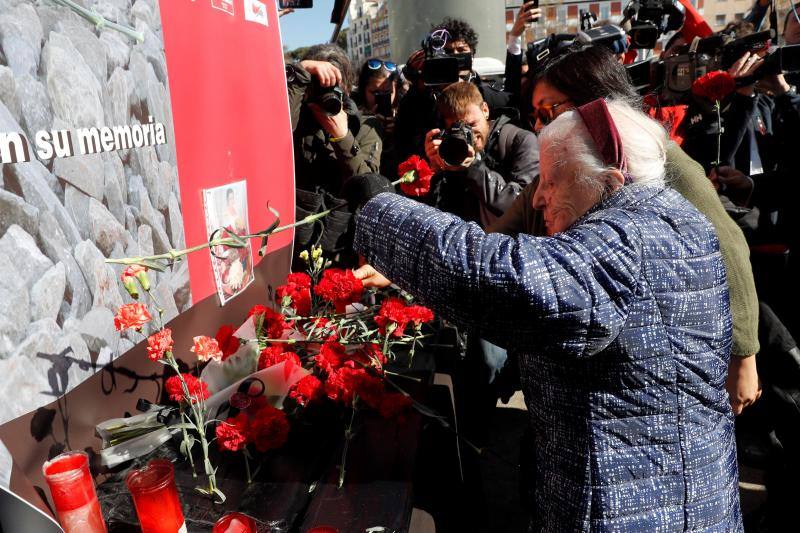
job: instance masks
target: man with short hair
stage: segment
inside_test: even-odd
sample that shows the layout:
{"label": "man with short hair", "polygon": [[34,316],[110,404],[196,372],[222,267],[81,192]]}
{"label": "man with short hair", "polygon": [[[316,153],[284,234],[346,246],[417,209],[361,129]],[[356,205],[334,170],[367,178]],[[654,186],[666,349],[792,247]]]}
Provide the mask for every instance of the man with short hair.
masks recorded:
{"label": "man with short hair", "polygon": [[[445,89],[438,99],[437,107],[443,129],[434,129],[428,132],[425,138],[425,152],[438,179],[434,187],[434,203],[442,209],[458,215],[467,220],[479,222],[484,228],[504,213],[523,188],[534,180],[539,171],[539,150],[535,135],[512,124],[507,116],[501,116],[494,121],[489,120],[489,107],[477,87],[473,83],[458,82]],[[446,162],[439,151],[443,141],[442,134],[460,123],[471,131],[472,143],[467,145],[467,157],[459,162],[454,161]]]}

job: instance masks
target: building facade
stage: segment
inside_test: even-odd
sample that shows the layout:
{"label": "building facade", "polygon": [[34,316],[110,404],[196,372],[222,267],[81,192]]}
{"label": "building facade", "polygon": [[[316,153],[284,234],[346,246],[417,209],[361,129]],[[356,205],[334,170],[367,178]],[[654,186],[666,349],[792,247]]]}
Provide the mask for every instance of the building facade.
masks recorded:
{"label": "building facade", "polygon": [[[364,60],[375,55],[373,39],[375,24],[374,20],[378,18],[378,13],[385,1],[369,0],[352,0],[349,7],[349,29],[347,39],[348,48],[347,52],[354,65],[358,68]],[[375,43],[384,46],[380,40],[376,39]],[[387,22],[386,38],[388,42],[388,24]]]}

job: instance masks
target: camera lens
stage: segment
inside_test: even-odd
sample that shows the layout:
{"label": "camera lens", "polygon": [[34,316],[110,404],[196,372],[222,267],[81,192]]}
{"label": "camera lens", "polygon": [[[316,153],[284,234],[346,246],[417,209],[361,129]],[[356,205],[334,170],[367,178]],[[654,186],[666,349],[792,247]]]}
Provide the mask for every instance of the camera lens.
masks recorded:
{"label": "camera lens", "polygon": [[473,140],[472,131],[468,126],[461,122],[457,122],[447,131],[442,134],[442,142],[439,147],[439,153],[444,162],[454,166],[461,165],[469,155],[469,149]]}
{"label": "camera lens", "polygon": [[318,102],[321,108],[330,116],[334,116],[338,114],[342,111],[343,104],[342,91],[337,87],[331,89],[327,89],[320,93],[318,98]]}

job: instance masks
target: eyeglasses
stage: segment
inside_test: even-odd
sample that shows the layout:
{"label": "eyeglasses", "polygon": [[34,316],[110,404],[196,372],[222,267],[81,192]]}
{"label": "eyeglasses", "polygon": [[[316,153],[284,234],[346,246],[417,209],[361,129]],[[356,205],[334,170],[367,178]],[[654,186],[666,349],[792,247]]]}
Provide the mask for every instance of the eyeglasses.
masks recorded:
{"label": "eyeglasses", "polygon": [[558,116],[557,109],[569,103],[567,101],[551,104],[543,104],[538,107],[528,116],[529,122],[532,128],[535,128],[537,120],[544,126],[548,125],[551,122]]}
{"label": "eyeglasses", "polygon": [[366,63],[367,67],[372,70],[377,70],[382,67],[390,72],[395,72],[397,69],[397,64],[393,62],[378,60],[380,59],[369,59]]}

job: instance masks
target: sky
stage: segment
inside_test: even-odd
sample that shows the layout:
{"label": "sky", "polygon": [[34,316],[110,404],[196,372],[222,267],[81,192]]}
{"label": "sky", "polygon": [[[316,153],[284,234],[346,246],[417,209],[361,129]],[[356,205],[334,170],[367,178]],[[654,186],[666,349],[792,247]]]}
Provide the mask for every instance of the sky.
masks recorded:
{"label": "sky", "polygon": [[314,7],[310,9],[299,9],[279,19],[283,44],[290,50],[300,47],[329,41],[335,26],[330,23],[330,16],[333,8],[334,0],[314,0]]}

